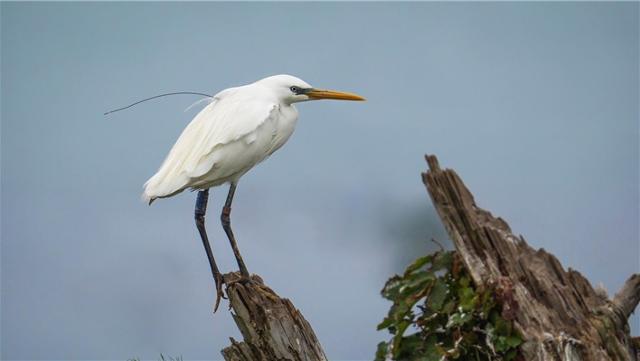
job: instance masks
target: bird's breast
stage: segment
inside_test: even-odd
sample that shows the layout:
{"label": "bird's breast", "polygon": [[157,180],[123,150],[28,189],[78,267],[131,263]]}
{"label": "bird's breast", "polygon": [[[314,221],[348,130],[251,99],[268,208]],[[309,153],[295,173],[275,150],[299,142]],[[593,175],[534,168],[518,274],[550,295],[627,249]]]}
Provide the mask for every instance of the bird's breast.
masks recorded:
{"label": "bird's breast", "polygon": [[243,144],[242,155],[236,153],[236,158],[245,158],[245,164],[250,167],[264,160],[285,144],[292,134],[296,126],[298,115],[296,109],[291,106],[276,105],[270,115],[268,119],[245,138]]}
{"label": "bird's breast", "polygon": [[295,129],[297,123],[298,115],[296,108],[292,106],[280,105],[274,115],[273,126],[273,130],[272,149],[269,154],[280,148],[290,137]]}

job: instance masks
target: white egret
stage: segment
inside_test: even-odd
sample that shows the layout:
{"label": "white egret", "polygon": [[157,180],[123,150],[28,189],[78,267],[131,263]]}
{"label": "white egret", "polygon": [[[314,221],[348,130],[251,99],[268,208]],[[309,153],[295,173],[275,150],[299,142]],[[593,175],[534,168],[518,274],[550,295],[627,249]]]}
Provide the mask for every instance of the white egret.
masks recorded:
{"label": "white egret", "polygon": [[209,188],[229,183],[230,187],[221,216],[222,225],[232,247],[243,280],[250,280],[250,276],[238,248],[230,223],[231,206],[238,181],[246,172],[276,151],[289,139],[295,128],[298,116],[294,103],[319,99],[331,99],[363,101],[363,97],[352,93],[315,89],[302,80],[290,75],[275,75],[248,85],[226,89],[215,95],[210,103],[185,128],[158,171],[145,183],[143,197],[150,205],[155,199],[170,197],[187,189],[198,190],[195,211],[195,221],[206,251],[216,285],[217,298],[214,310],[218,307],[222,293],[223,279],[214,259],[205,228],[204,222],[209,192]]}

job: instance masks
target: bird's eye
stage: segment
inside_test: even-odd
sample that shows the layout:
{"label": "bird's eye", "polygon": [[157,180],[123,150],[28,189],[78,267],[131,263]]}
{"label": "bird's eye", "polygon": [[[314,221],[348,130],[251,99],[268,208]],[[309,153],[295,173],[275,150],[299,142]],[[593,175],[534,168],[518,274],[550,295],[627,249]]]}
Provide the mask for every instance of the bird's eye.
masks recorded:
{"label": "bird's eye", "polygon": [[298,93],[300,89],[299,88],[295,86],[291,86],[290,89],[292,92],[297,94]]}

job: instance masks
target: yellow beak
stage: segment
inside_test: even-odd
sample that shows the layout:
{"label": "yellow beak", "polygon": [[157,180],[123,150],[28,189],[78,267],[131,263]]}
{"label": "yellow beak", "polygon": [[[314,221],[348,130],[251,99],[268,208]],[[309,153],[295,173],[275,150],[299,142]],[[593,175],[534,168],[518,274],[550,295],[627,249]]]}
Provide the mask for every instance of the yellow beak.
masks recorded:
{"label": "yellow beak", "polygon": [[312,89],[304,93],[310,98],[313,99],[334,99],[338,100],[361,101],[365,101],[366,99],[356,94],[352,93],[344,92],[329,90],[316,89]]}

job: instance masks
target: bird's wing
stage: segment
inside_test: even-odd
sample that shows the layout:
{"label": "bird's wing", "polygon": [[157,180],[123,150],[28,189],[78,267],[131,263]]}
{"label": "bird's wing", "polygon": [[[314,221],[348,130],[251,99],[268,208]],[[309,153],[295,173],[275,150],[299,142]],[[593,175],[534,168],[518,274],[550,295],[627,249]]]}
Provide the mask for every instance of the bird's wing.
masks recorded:
{"label": "bird's wing", "polygon": [[192,121],[193,127],[184,135],[190,138],[185,143],[190,148],[189,153],[184,159],[184,171],[192,178],[198,177],[211,168],[201,169],[205,160],[216,148],[235,141],[248,135],[254,131],[268,119],[277,107],[274,103],[236,99],[232,98],[219,100],[205,109]]}
{"label": "bird's wing", "polygon": [[277,104],[272,102],[250,99],[234,92],[230,89],[215,96],[211,104],[205,107],[190,123],[184,130],[169,153],[159,170],[145,185],[145,198],[153,199],[170,195],[180,191],[189,186],[189,180],[199,177],[208,172],[215,166],[216,158],[210,155],[218,148],[242,138],[250,134],[271,117],[277,109]]}

